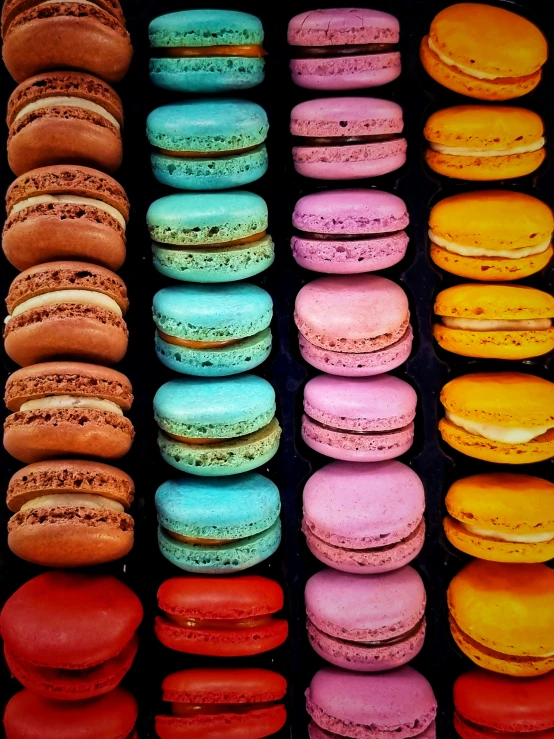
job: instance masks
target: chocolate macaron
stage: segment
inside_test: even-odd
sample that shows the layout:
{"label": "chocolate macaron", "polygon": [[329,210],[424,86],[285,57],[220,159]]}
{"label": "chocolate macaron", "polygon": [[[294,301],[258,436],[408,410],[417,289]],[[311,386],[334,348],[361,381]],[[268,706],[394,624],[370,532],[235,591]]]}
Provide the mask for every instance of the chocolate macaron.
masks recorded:
{"label": "chocolate macaron", "polygon": [[8,524],[8,545],[15,554],[24,560],[48,567],[61,568],[95,565],[119,559],[129,552],[133,544],[134,521],[127,511],[134,498],[134,483],[127,474],[111,466],[94,461],[76,460],[50,460],[29,465],[14,474],[8,486],[6,503],[14,514]]}
{"label": "chocolate macaron", "polygon": [[6,320],[4,331],[5,351],[18,365],[26,366],[52,360],[72,359],[110,365],[119,362],[127,352],[128,330],[123,317],[128,307],[127,290],[125,284],[118,275],[98,265],[68,261],[47,263],[33,267],[17,276],[11,285],[6,301],[9,314]]}
{"label": "chocolate macaron", "polygon": [[96,77],[78,72],[66,71],[54,71],[31,77],[17,87],[10,96],[8,103],[7,123],[9,128],[8,144],[8,163],[13,172],[18,176],[36,168],[56,164],[76,164],[89,166],[111,173],[119,168],[123,154],[121,132],[123,121],[123,110],[120,98],[110,86]]}
{"label": "chocolate macaron", "polygon": [[112,369],[96,365],[74,362],[50,362],[23,368],[13,373],[6,382],[5,401],[11,413],[4,422],[4,446],[11,455],[22,462],[31,463],[58,457],[97,457],[103,459],[116,459],[128,453],[134,438],[134,429],[131,421],[122,414],[131,408],[133,397],[131,384],[124,375]]}

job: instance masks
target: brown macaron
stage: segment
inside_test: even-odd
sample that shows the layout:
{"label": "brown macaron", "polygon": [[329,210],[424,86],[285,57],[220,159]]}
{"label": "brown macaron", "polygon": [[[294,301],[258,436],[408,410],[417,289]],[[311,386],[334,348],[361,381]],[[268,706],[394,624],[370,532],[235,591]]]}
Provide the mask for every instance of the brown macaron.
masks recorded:
{"label": "brown macaron", "polygon": [[9,314],[4,329],[5,350],[9,357],[22,367],[53,360],[76,360],[109,365],[119,362],[125,355],[128,343],[128,330],[123,317],[129,305],[125,283],[113,272],[101,266],[80,262],[49,262],[33,267],[17,276],[11,284],[6,302]]}
{"label": "brown macaron", "polygon": [[127,512],[134,498],[134,483],[128,475],[116,468],[99,462],[82,460],[49,460],[29,465],[13,475],[9,484],[6,501],[9,509],[16,514],[8,522],[8,544],[12,552],[24,560],[47,567],[64,568],[96,565],[116,560],[126,555],[132,549],[134,534],[134,521]]}
{"label": "brown macaron", "polygon": [[90,72],[110,82],[120,81],[129,68],[132,56],[132,46],[119,0],[5,0],[2,15],[3,60],[12,77],[18,82],[43,71],[55,69],[76,69]]}
{"label": "brown macaron", "polygon": [[125,228],[129,218],[129,201],[123,188],[112,177],[97,170],[77,165],[55,165],[32,170],[21,176],[11,184],[6,195],[7,219],[3,228],[2,244],[5,255],[12,265],[21,271],[42,263],[64,259],[72,259],[99,264],[113,270],[119,269],[125,260],[126,246]]}
{"label": "brown macaron", "polygon": [[123,108],[119,96],[108,84],[91,75],[67,71],[58,71],[41,74],[26,80],[13,91],[8,102],[7,122],[9,129],[7,148],[9,167],[18,176],[36,168],[57,164],[75,164],[89,166],[111,173],[119,168],[123,154],[121,131],[123,123]]}
{"label": "brown macaron", "polygon": [[115,459],[123,456],[130,450],[134,437],[133,424],[122,413],[130,409],[133,401],[132,387],[126,376],[112,369],[96,365],[73,362],[50,362],[23,368],[13,373],[7,380],[5,394],[6,407],[13,412],[6,419],[4,425],[4,445],[9,454],[26,464],[58,457],[97,457],[103,459]]}

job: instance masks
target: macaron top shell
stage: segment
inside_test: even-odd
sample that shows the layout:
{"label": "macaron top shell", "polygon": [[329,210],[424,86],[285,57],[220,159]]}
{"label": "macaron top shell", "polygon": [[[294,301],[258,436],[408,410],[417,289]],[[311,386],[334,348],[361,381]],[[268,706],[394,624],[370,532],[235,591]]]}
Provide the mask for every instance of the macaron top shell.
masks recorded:
{"label": "macaron top shell", "polygon": [[273,671],[257,668],[200,668],[185,670],[168,675],[162,683],[163,701],[200,705],[213,704],[244,704],[267,703],[280,700],[285,696],[287,685],[285,678]]}
{"label": "macaron top shell", "polygon": [[[13,21],[17,14],[27,9],[40,4],[40,0],[6,0],[3,7],[1,19],[2,25],[2,34],[5,34],[8,25]],[[120,4],[118,0],[93,0],[93,4],[109,13],[115,17],[121,22],[125,22],[124,15]]]}
{"label": "macaron top shell", "polygon": [[403,129],[403,119],[402,108],[392,101],[366,97],[339,97],[335,98],[325,98],[305,101],[295,106],[291,113],[290,131],[294,136],[321,137],[341,137],[389,134],[400,134]]}
{"label": "macaron top shell", "polygon": [[469,283],[465,283],[442,290],[437,296],[434,307],[435,313],[440,316],[479,320],[529,320],[554,317],[554,297],[548,293],[531,287],[515,285],[493,285]]}
{"label": "macaron top shell", "polygon": [[180,11],[163,15],[156,18],[150,23],[148,32],[151,47],[207,47],[225,45],[258,45],[262,43],[264,37],[263,28],[261,22],[256,16],[246,13],[230,10],[193,9]]}
{"label": "macaron top shell", "polygon": [[304,12],[292,18],[288,27],[288,43],[294,46],[316,46],[382,44],[399,43],[399,23],[397,19],[388,13],[367,8],[331,8]]}

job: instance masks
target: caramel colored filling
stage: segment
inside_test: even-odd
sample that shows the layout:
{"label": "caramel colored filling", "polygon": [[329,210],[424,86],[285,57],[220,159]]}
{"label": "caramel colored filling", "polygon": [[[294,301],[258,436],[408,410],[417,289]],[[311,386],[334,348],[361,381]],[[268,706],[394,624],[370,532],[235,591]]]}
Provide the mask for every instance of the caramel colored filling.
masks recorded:
{"label": "caramel colored filling", "polygon": [[[221,539],[205,539],[194,537],[188,537],[171,531],[163,527],[163,531],[170,537],[178,541],[188,544],[210,546],[217,546],[226,544],[231,540]],[[233,541],[239,541],[238,539]]]}
{"label": "caramel colored filling", "polygon": [[163,155],[181,158],[199,158],[210,159],[231,156],[248,152],[258,148],[259,144],[239,149],[210,152],[188,151],[174,151],[161,148],[157,148],[157,151]]}
{"label": "caramel colored filling", "polygon": [[191,444],[206,445],[222,441],[222,439],[212,438],[198,438],[182,436],[171,434],[169,432],[165,432],[167,436],[177,441]]}
{"label": "caramel colored filling", "polygon": [[261,45],[217,45],[219,46],[197,47],[178,47],[156,48],[153,52],[154,58],[187,58],[222,57],[239,57],[258,58],[268,55]]}
{"label": "caramel colored filling", "polygon": [[274,702],[267,702],[235,704],[195,704],[175,703],[172,704],[172,715],[180,717],[187,717],[201,715],[240,714],[246,714],[253,710],[267,709],[281,704]]}
{"label": "caramel colored filling", "polygon": [[192,349],[204,349],[219,348],[235,344],[241,339],[234,339],[223,341],[216,341],[212,342],[202,341],[196,341],[184,339],[178,337],[174,337],[163,332],[158,329],[158,334],[161,339],[167,343]]}
{"label": "caramel colored filling", "polygon": [[203,619],[180,617],[169,614],[166,614],[171,621],[184,628],[216,630],[243,630],[260,628],[269,625],[272,621],[271,615],[266,615],[242,619]]}

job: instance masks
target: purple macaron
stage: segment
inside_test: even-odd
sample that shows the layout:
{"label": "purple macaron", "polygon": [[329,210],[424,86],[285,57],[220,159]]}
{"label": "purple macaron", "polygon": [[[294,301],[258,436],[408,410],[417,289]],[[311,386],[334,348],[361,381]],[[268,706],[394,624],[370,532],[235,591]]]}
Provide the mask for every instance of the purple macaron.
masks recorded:
{"label": "purple macaron", "polygon": [[389,83],[398,77],[401,71],[400,54],[395,47],[399,41],[399,22],[395,17],[387,13],[366,8],[337,8],[304,12],[291,19],[288,28],[288,42],[293,47],[290,68],[294,82],[301,87],[320,90],[343,90],[369,88]]}
{"label": "purple macaron", "polygon": [[363,378],[347,378],[324,374],[311,379],[306,385],[304,391],[304,414],[302,420],[302,437],[306,444],[314,450],[334,459],[357,462],[378,462],[392,459],[406,453],[413,444],[417,394],[411,385],[399,378],[385,374]]}
{"label": "purple macaron", "polygon": [[333,462],[317,471],[308,480],[303,491],[303,514],[302,529],[312,554],[325,564],[340,571],[356,574],[377,574],[401,568],[418,556],[424,543],[425,531],[424,513],[425,499],[423,484],[417,474],[409,467],[397,461],[374,463]]}
{"label": "purple macaron", "polygon": [[404,201],[391,193],[370,189],[345,189],[319,192],[305,196],[296,203],[293,215],[293,224],[297,232],[292,238],[291,245],[294,258],[300,266],[313,271],[334,274],[353,274],[385,269],[401,261],[405,255],[409,239],[404,229],[409,225],[409,216]]}
{"label": "purple macaron", "polygon": [[413,568],[407,566],[395,571],[371,576],[350,574],[330,569],[324,569],[313,576],[306,585],[305,596],[308,635],[311,645],[319,656],[336,666],[360,672],[377,672],[399,667],[409,662],[420,652],[424,642],[426,593],[421,577]]}

